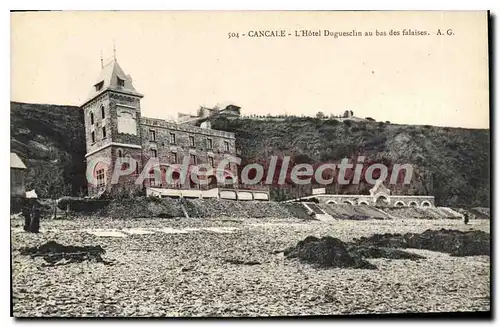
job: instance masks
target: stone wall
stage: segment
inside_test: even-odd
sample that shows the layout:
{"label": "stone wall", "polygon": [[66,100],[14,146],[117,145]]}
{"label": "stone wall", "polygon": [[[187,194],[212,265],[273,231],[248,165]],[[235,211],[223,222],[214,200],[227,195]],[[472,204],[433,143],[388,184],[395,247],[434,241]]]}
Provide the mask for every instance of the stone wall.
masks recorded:
{"label": "stone wall", "polygon": [[407,196],[397,195],[375,194],[375,196],[367,195],[347,195],[326,194],[316,195],[302,198],[307,199],[311,201],[316,200],[320,203],[333,204],[367,205],[378,206],[386,206],[390,207],[403,206],[434,206],[435,204],[433,196]]}

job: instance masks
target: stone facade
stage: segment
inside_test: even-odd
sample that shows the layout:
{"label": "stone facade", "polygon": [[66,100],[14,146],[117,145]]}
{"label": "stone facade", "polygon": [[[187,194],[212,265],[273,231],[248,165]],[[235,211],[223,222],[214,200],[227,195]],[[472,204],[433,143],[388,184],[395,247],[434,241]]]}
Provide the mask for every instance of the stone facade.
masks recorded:
{"label": "stone facade", "polygon": [[[191,165],[209,165],[217,167],[222,160],[236,154],[234,133],[232,133],[189,125],[172,123],[159,119],[142,117],[140,101],[143,96],[134,89],[129,75],[125,75],[115,60],[105,66],[89,98],[82,106],[85,117],[87,175],[94,177],[94,181],[88,183],[88,192],[91,196],[104,192],[137,192],[147,187],[202,188],[188,178],[184,183],[168,184],[165,174],[169,166],[176,167],[183,163],[184,158],[189,158]],[[127,158],[132,158],[139,164],[133,172],[120,175],[115,184],[112,180],[114,171],[118,169],[125,170],[133,170],[127,163],[121,164]],[[160,169],[155,168],[160,174],[159,179],[154,169],[146,173],[144,181],[138,184],[137,179],[151,159],[162,165]],[[225,165],[224,177],[237,175],[235,164]],[[212,179],[211,183],[221,185],[223,182]],[[117,158],[123,158],[118,163]]]}

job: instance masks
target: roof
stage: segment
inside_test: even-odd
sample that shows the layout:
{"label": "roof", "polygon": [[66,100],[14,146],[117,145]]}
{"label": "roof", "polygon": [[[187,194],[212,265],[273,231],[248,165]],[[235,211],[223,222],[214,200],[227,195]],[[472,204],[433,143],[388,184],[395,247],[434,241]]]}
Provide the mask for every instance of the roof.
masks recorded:
{"label": "roof", "polygon": [[27,198],[38,198],[38,196],[35,191],[34,188],[33,190],[25,192],[26,199]]}
{"label": "roof", "polygon": [[10,168],[23,169],[27,169],[26,165],[25,165],[16,153],[10,153]]}
{"label": "roof", "polygon": [[229,106],[233,106],[239,108],[241,108],[235,104],[231,101],[223,101],[221,102],[220,102],[215,106],[219,108],[219,110],[223,110],[227,108]]}
{"label": "roof", "polygon": [[[115,58],[102,68],[99,76],[96,80],[92,88],[86,101],[87,102],[91,99],[107,90],[111,90],[128,93],[142,97],[143,95],[136,91],[132,83],[132,79],[130,75],[125,74]],[[124,85],[122,86],[118,84],[118,78],[124,81]],[[98,90],[96,90],[96,86],[100,83],[103,83],[102,87]]]}

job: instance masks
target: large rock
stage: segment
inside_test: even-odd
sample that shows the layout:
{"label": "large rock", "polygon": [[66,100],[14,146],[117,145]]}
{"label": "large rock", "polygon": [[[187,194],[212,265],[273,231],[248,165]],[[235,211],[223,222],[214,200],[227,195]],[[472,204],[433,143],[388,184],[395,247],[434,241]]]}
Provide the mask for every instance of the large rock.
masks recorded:
{"label": "large rock", "polygon": [[404,251],[392,248],[364,246],[351,246],[347,248],[352,257],[367,258],[375,258],[401,259],[414,260],[425,259],[425,257],[417,254]]}
{"label": "large rock", "polygon": [[106,251],[100,246],[68,246],[60,244],[54,241],[50,241],[40,246],[20,248],[21,255],[28,255],[33,258],[37,257],[41,257],[50,265],[60,264],[64,260],[64,264],[75,263],[86,261],[98,262],[106,264],[111,264],[101,257]]}
{"label": "large rock", "polygon": [[347,250],[345,244],[339,239],[327,236],[320,239],[310,236],[301,241],[299,241],[296,246],[285,250],[284,253],[287,258],[297,258],[301,261],[317,265],[321,267],[345,268],[378,269],[374,265],[360,258],[351,256]]}
{"label": "large rock", "polygon": [[439,230],[427,230],[422,233],[390,234],[391,233],[371,235],[372,237],[356,239],[355,244],[359,246],[392,247],[390,248],[415,248],[448,253],[453,256],[490,255],[490,234],[477,230],[465,231],[441,229]]}

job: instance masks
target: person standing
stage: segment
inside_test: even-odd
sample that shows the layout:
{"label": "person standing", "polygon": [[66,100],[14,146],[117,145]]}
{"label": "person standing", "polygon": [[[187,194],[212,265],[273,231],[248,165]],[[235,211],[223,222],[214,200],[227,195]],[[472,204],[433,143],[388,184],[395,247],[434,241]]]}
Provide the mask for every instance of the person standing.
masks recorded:
{"label": "person standing", "polygon": [[28,202],[24,204],[22,208],[22,214],[24,217],[24,225],[23,229],[26,231],[29,231],[30,226],[31,222],[31,201],[26,201]]}
{"label": "person standing", "polygon": [[30,224],[29,231],[33,233],[39,233],[41,212],[40,204],[35,199],[32,209],[32,216]]}

